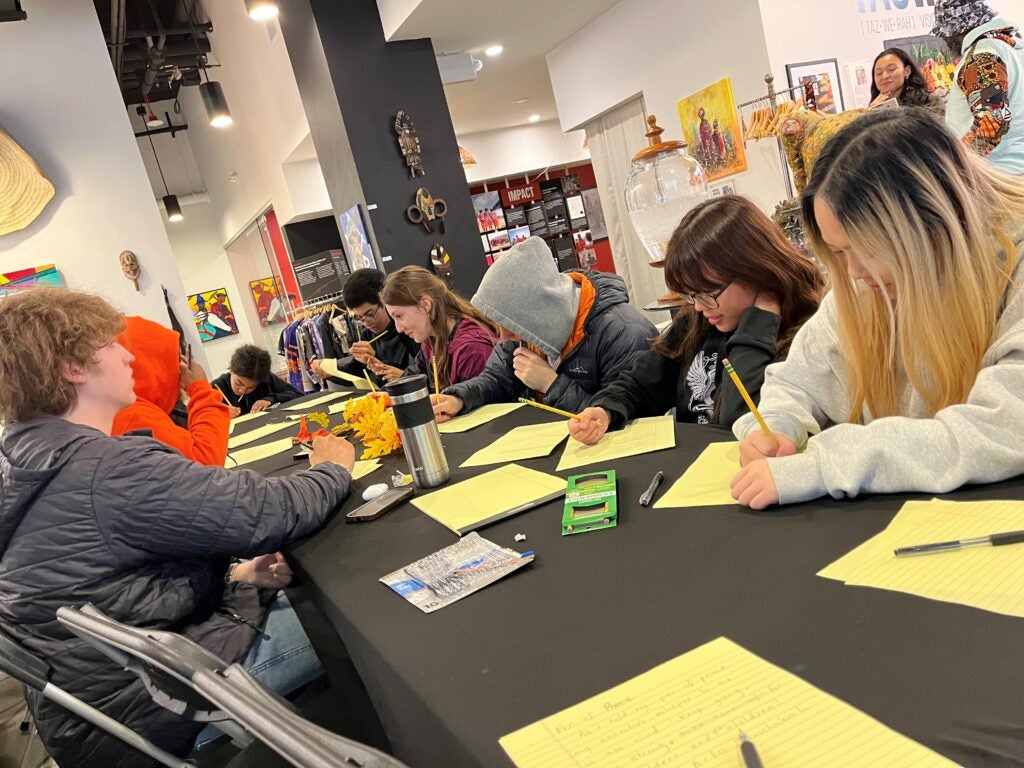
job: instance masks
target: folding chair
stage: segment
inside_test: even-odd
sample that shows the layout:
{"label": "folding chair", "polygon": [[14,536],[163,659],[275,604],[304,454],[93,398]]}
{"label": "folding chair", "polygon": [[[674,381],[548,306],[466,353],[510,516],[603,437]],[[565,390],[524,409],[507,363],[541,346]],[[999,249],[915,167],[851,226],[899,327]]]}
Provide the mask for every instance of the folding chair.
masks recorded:
{"label": "folding chair", "polygon": [[[121,667],[138,675],[155,702],[184,718],[213,723],[244,747],[257,738],[297,768],[408,768],[390,756],[319,727],[302,718],[289,703],[263,687],[240,664],[227,664],[188,638],[169,632],[128,626],[107,617],[89,604],[80,609],[65,607],[57,610],[57,619],[74,634],[90,642]],[[50,666],[6,636],[0,638],[0,667],[30,687],[167,766],[181,767],[194,765],[160,749],[126,727],[48,682]]]}

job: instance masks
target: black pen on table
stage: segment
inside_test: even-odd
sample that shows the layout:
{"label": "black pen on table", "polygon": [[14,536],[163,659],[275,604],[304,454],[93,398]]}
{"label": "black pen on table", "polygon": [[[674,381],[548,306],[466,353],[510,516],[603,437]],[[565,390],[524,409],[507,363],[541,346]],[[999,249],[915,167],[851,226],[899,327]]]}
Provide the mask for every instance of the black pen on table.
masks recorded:
{"label": "black pen on table", "polygon": [[739,743],[741,755],[745,768],[764,768],[754,743],[747,737],[743,731],[739,731]]}
{"label": "black pen on table", "polygon": [[1024,543],[1024,530],[997,533],[979,537],[896,548],[893,556],[898,557],[959,550],[965,548],[979,546],[999,546],[1020,543]]}
{"label": "black pen on table", "polygon": [[661,483],[663,479],[664,475],[662,471],[658,471],[645,491],[641,496],[638,503],[642,506],[648,506],[653,499],[653,497]]}

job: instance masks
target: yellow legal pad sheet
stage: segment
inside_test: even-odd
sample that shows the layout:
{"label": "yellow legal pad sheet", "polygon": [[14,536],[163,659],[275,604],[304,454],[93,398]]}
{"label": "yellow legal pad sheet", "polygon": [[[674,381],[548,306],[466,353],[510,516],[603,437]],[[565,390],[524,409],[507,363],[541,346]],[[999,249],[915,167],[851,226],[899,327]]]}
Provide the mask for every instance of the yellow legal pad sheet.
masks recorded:
{"label": "yellow legal pad sheet", "polygon": [[295,429],[295,424],[288,422],[264,425],[245,433],[229,438],[228,445],[229,450],[233,449],[275,433],[287,428]]}
{"label": "yellow legal pad sheet", "polygon": [[441,434],[453,434],[467,431],[505,415],[523,406],[521,403],[497,403],[483,406],[467,414],[458,416],[450,421],[439,424],[438,429]]}
{"label": "yellow legal pad sheet", "polygon": [[632,421],[623,430],[607,432],[598,444],[589,446],[574,440],[569,440],[558,465],[556,472],[590,464],[609,462],[617,459],[675,447],[674,418],[671,414],[657,417],[643,418]]}
{"label": "yellow legal pad sheet", "polygon": [[519,460],[547,456],[563,440],[568,436],[567,422],[564,420],[555,422],[516,427],[487,446],[475,453],[459,466],[470,467],[492,464],[513,462]]}
{"label": "yellow legal pad sheet", "polygon": [[229,453],[224,465],[227,468],[241,466],[273,456],[292,448],[293,444],[291,437],[286,437],[265,444],[242,449]]}
{"label": "yellow legal pad sheet", "polygon": [[312,400],[281,408],[282,410],[291,411],[308,411],[320,405],[351,394],[348,392],[332,392]]}
{"label": "yellow legal pad sheet", "polygon": [[260,411],[255,413],[251,413],[231,419],[229,426],[229,434],[233,433],[234,429],[236,425],[268,415],[268,411]]}
{"label": "yellow legal pad sheet", "polygon": [[1011,616],[1024,617],[1024,550],[1021,545],[989,546],[896,558],[892,551],[900,547],[963,539],[1024,529],[1024,501],[959,502],[932,500],[907,502],[885,530],[819,572],[819,576],[838,580],[854,586],[865,586],[898,591],[936,600],[966,605]]}
{"label": "yellow legal pad sheet", "polygon": [[377,469],[381,466],[382,462],[377,459],[356,461],[351,474],[353,480],[357,480],[369,474]]}
{"label": "yellow legal pad sheet", "polygon": [[730,490],[730,481],[739,470],[739,442],[724,442],[710,444],[681,476],[654,504],[654,508],[671,508],[725,505],[733,505],[737,503],[732,497]]}
{"label": "yellow legal pad sheet", "polygon": [[319,361],[322,370],[330,376],[343,379],[354,385],[356,389],[369,391],[371,388],[365,377],[352,374],[340,370],[337,366],[337,361],[333,359],[324,359]]}
{"label": "yellow legal pad sheet", "polygon": [[567,480],[512,463],[422,496],[413,497],[412,504],[432,518],[459,534],[512,515],[564,494]]}
{"label": "yellow legal pad sheet", "polygon": [[754,742],[764,766],[794,768],[876,768],[881,765],[920,768],[956,764],[896,732],[866,714],[755,655],[722,636],[603,693],[501,738],[499,742],[518,768],[693,768],[735,768],[743,764],[737,747],[740,729]]}

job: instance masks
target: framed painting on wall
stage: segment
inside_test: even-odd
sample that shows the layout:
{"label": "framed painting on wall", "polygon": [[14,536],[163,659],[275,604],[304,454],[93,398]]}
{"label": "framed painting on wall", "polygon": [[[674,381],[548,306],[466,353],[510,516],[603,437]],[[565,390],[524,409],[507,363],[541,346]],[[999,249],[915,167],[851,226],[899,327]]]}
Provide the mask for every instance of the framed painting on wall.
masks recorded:
{"label": "framed painting on wall", "polygon": [[249,282],[250,289],[261,325],[266,326],[271,324],[283,322],[286,318],[284,304],[282,300],[284,293],[280,278],[273,276]]}
{"label": "framed painting on wall", "polygon": [[343,242],[352,270],[363,268],[375,268],[376,264],[358,203],[347,210],[339,216],[339,228]]}
{"label": "framed painting on wall", "polygon": [[684,138],[705,171],[708,182],[747,170],[748,165],[744,150],[743,139],[730,79],[725,78],[678,101],[677,105]]}
{"label": "framed painting on wall", "polygon": [[239,333],[237,323],[229,302],[226,292],[224,288],[202,292],[188,296],[188,300],[201,341],[205,342],[214,340]]}
{"label": "framed painting on wall", "polygon": [[929,92],[939,88],[951,91],[953,85],[953,75],[961,57],[960,53],[951,51],[942,38],[927,36],[917,36],[884,41],[885,49],[898,48],[906,52],[919,65]]}
{"label": "framed painting on wall", "polygon": [[10,293],[43,285],[59,286],[64,285],[54,263],[5,273],[0,273],[0,297]]}
{"label": "framed painting on wall", "polygon": [[[811,83],[814,90],[818,112],[825,114],[836,114],[845,111],[838,62],[834,57],[833,59],[787,64],[786,69],[790,87]],[[794,98],[799,99],[800,95],[794,93]]]}

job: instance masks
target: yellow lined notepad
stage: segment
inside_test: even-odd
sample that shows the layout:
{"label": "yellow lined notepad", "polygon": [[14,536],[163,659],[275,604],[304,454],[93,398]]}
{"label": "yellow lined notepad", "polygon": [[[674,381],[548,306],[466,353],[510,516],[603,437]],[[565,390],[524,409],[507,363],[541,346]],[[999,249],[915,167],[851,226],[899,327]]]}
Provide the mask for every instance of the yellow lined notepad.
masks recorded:
{"label": "yellow lined notepad", "polygon": [[710,444],[673,485],[653,504],[654,508],[674,508],[737,504],[730,492],[730,481],[740,469],[739,458],[739,445],[736,441]]}
{"label": "yellow lined notepad", "polygon": [[321,369],[330,376],[342,379],[352,384],[356,389],[369,391],[371,389],[370,385],[365,378],[361,376],[357,376],[341,370],[337,367],[337,361],[333,359],[324,359],[319,361]]}
{"label": "yellow lined notepad", "polygon": [[897,558],[892,553],[898,547],[969,538],[1002,532],[1024,529],[1024,502],[1008,501],[957,502],[932,500],[906,503],[886,529],[818,573],[822,577],[844,581],[847,585],[872,587],[904,592],[927,598],[966,605],[1011,616],[1024,617],[1024,547],[1017,545],[972,548],[956,551]]}
{"label": "yellow lined notepad", "polygon": [[567,480],[515,464],[510,464],[470,479],[412,499],[412,504],[431,517],[460,535],[470,530],[512,515],[564,494]]}
{"label": "yellow lined notepad", "polygon": [[501,738],[499,742],[518,768],[620,768],[624,766],[671,768],[735,768],[742,765],[738,750],[738,733],[741,728],[754,743],[765,766],[792,768],[876,768],[881,765],[905,768],[931,768],[957,765],[851,706],[753,654],[726,638],[718,638],[601,694]]}
{"label": "yellow lined notepad", "polygon": [[450,421],[439,424],[438,429],[441,434],[453,434],[467,431],[505,415],[524,406],[520,403],[497,403],[483,406],[467,414],[458,416]]}
{"label": "yellow lined notepad", "polygon": [[516,427],[505,434],[486,447],[476,452],[459,466],[469,467],[500,463],[507,463],[525,459],[547,456],[563,440],[568,436],[567,422],[563,421]]}
{"label": "yellow lined notepad", "polygon": [[284,422],[264,425],[245,433],[229,438],[228,445],[229,451],[287,428],[295,428],[294,423]]}
{"label": "yellow lined notepad", "polygon": [[289,411],[309,411],[320,405],[348,395],[348,392],[333,392],[317,398],[290,406],[283,407],[282,410]]}
{"label": "yellow lined notepad", "polygon": [[268,411],[260,411],[255,413],[251,413],[231,419],[229,427],[229,434],[233,433],[234,429],[236,425],[268,415]]}
{"label": "yellow lined notepad", "polygon": [[356,461],[351,474],[353,480],[357,480],[369,474],[377,469],[381,466],[382,462],[377,459]]}
{"label": "yellow lined notepad", "polygon": [[293,448],[293,442],[290,436],[261,445],[245,448],[229,453],[224,466],[228,468],[240,466],[267,458]]}
{"label": "yellow lined notepad", "polygon": [[557,472],[595,463],[611,462],[617,459],[675,447],[674,416],[662,416],[638,419],[630,422],[623,430],[607,432],[598,444],[587,446],[575,440],[569,440],[557,467]]}

